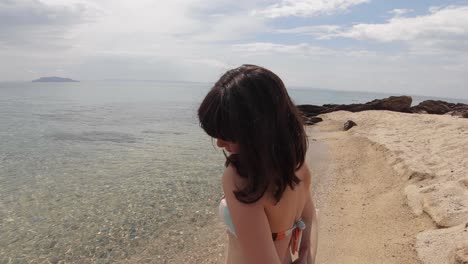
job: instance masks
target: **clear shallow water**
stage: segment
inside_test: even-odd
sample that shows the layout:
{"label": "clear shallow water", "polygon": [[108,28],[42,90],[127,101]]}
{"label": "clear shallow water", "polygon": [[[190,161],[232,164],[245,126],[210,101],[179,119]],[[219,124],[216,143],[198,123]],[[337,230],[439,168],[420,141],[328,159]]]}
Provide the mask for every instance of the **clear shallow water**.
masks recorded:
{"label": "clear shallow water", "polygon": [[[149,243],[165,245],[155,254],[163,256],[167,247],[182,248],[191,243],[190,234],[213,218],[221,192],[220,181],[224,161],[222,153],[214,148],[211,140],[199,129],[195,110],[209,88],[208,84],[141,82],[83,82],[79,83],[0,83],[0,263],[21,263],[34,261],[111,262],[129,257],[142,252]],[[290,94],[298,104],[350,103],[363,102],[389,95],[318,90],[291,89]]]}
{"label": "clear shallow water", "polygon": [[210,214],[205,214],[192,221],[193,216],[212,208],[220,192],[219,173],[222,168],[222,155],[212,147],[211,140],[198,129],[194,110],[201,95],[201,89],[170,84],[151,84],[67,83],[63,84],[23,84],[15,86],[1,86],[0,91],[0,235],[0,261],[12,259],[21,263],[31,260],[101,261],[105,262],[123,258],[137,253],[144,242],[158,238],[158,232],[165,232],[174,221],[202,223]]}

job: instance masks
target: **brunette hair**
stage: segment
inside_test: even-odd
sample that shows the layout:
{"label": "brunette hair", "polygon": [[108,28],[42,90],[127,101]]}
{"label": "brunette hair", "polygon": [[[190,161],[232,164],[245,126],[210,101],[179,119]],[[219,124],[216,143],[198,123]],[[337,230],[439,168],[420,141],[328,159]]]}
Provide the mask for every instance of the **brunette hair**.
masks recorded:
{"label": "brunette hair", "polygon": [[294,173],[303,165],[308,144],[300,112],[291,100],[283,83],[277,75],[267,69],[253,65],[243,65],[237,68],[227,71],[215,84],[205,97],[198,110],[199,123],[206,133],[212,137],[237,143],[239,147],[239,152],[226,158],[226,166],[233,164],[240,176],[246,179],[246,184],[234,192],[236,199],[244,203],[253,203],[259,200],[270,187],[277,202],[280,200],[287,186],[293,188],[301,181]]}

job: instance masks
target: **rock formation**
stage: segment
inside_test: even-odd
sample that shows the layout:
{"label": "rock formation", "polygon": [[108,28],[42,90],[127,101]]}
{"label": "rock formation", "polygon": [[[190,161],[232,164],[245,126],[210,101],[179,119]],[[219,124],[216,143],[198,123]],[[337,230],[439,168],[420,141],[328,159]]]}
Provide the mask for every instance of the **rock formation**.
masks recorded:
{"label": "rock formation", "polygon": [[313,105],[298,105],[299,110],[301,111],[304,117],[306,125],[311,125],[323,121],[317,115],[343,110],[353,112],[357,112],[369,110],[385,110],[399,112],[410,113],[443,114],[448,114],[459,117],[468,118],[468,104],[456,103],[458,104],[441,101],[431,100],[426,100],[415,106],[411,107],[412,99],[410,96],[393,96],[383,99],[378,99],[362,104],[351,104],[347,105],[343,104],[326,104],[321,106]]}
{"label": "rock formation", "polygon": [[456,103],[458,104],[437,100],[427,100],[422,102],[418,105],[411,108],[411,112],[416,113],[440,114],[446,114],[451,112],[452,115],[457,115],[461,116],[464,114],[468,113],[468,104]]}

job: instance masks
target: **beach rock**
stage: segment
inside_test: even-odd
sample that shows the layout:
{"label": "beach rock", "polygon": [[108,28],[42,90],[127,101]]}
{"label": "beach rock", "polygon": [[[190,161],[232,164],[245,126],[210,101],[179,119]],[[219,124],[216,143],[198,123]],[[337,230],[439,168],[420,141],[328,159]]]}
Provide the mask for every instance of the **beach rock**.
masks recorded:
{"label": "beach rock", "polygon": [[393,96],[386,98],[382,99],[378,99],[362,104],[339,105],[327,104],[322,106],[328,108],[325,110],[321,113],[328,113],[343,110],[353,112],[357,112],[371,110],[384,110],[400,112],[409,112],[411,107],[412,99],[410,96]]}
{"label": "beach rock", "polygon": [[384,99],[378,99],[362,104],[351,104],[347,105],[343,104],[325,104],[321,106],[313,105],[299,105],[297,106],[305,117],[311,117],[327,113],[344,110],[344,111],[357,112],[371,110],[384,110],[409,113],[430,114],[449,114],[466,118],[468,118],[468,104],[458,103],[451,103],[439,100],[426,100],[415,106],[411,107],[412,99],[410,96],[392,96]]}
{"label": "beach rock", "polygon": [[415,248],[419,258],[423,264],[460,263],[464,263],[465,254],[468,247],[468,231],[464,224],[463,224],[450,228],[431,230],[422,232],[417,235]]}
{"label": "beach rock", "polygon": [[363,104],[355,104],[343,105],[335,104],[324,104],[323,106],[311,105],[297,105],[298,109],[300,110],[304,117],[309,118],[322,114],[328,113],[345,110],[343,111],[357,112],[369,110],[384,110],[400,112],[410,112],[411,102],[412,104],[412,98],[409,96],[392,96],[387,98],[381,99],[377,99],[367,103]]}
{"label": "beach rock", "polygon": [[468,111],[451,111],[445,114],[448,115],[449,115],[462,118],[468,118]]}
{"label": "beach rock", "polygon": [[357,125],[354,121],[350,120],[349,119],[346,123],[345,121],[344,127],[344,131],[347,131],[352,128],[352,127]]}
{"label": "beach rock", "polygon": [[428,113],[429,114],[444,114],[452,110],[451,109],[451,108],[447,102],[436,100],[427,100],[422,102],[418,105],[411,108],[412,112],[417,113],[421,112],[419,111],[424,111]]}
{"label": "beach rock", "polygon": [[419,192],[422,197],[422,203],[423,209],[436,223],[439,227],[452,227],[464,223],[468,218],[468,190],[465,184],[465,180],[458,181],[452,181],[431,185],[420,189]]}
{"label": "beach rock", "polygon": [[[311,118],[323,114],[339,111],[343,111],[358,112],[370,110],[383,110],[407,113],[430,114],[437,114],[441,115],[446,114],[466,118],[468,118],[468,104],[456,103],[457,104],[438,100],[427,100],[422,102],[416,106],[411,107],[412,101],[412,97],[408,96],[392,96],[384,99],[378,99],[362,104],[351,104],[347,105],[343,104],[325,104],[321,106],[313,105],[298,105],[297,107],[305,118]],[[315,124],[314,120],[306,121],[306,124]]]}
{"label": "beach rock", "polygon": [[412,97],[408,96],[391,96],[391,97],[383,99],[373,101],[367,104],[371,105],[375,110],[386,110],[398,112],[409,112],[411,107],[412,101]]}
{"label": "beach rock", "polygon": [[418,106],[411,107],[411,112],[416,113],[417,113],[439,114],[440,115],[445,114],[450,112],[454,113],[451,115],[457,115],[461,113],[467,113],[468,111],[468,106],[467,104],[457,103],[456,104],[438,100],[426,100],[417,105]]}
{"label": "beach rock", "polygon": [[405,187],[404,191],[407,199],[407,204],[415,215],[420,215],[423,213],[422,196],[419,191],[419,189],[416,185],[412,184],[411,184],[406,187]]}

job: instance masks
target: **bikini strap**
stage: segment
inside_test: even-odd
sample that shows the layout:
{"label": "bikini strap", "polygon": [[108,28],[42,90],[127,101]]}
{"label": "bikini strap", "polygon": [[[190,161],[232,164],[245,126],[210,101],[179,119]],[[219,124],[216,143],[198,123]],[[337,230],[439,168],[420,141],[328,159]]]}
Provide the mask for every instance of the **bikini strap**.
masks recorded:
{"label": "bikini strap", "polygon": [[296,223],[296,227],[293,232],[292,237],[290,244],[291,253],[294,255],[298,250],[301,244],[302,236],[303,231],[306,227],[305,223],[301,220]]}
{"label": "bikini strap", "polygon": [[273,241],[280,240],[292,234],[294,234],[295,230],[299,230],[301,231],[305,229],[306,227],[306,226],[303,220],[298,220],[290,229],[280,232],[276,233],[272,233],[272,237]]}

